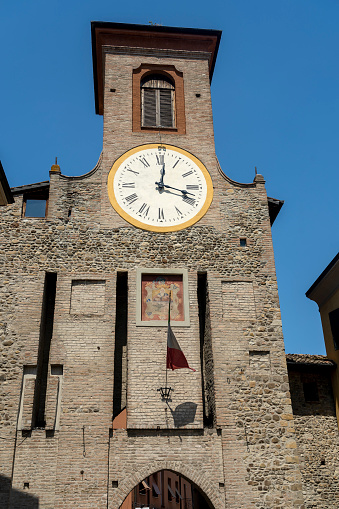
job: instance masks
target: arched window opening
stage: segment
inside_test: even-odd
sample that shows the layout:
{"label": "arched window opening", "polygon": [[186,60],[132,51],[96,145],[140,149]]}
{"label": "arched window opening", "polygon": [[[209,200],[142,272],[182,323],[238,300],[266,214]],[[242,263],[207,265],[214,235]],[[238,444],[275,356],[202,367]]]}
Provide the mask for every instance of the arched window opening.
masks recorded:
{"label": "arched window opening", "polygon": [[175,96],[175,88],[172,82],[164,76],[152,74],[143,79],[141,83],[141,102],[142,106],[141,117],[142,127],[175,128],[175,116],[174,112]]}

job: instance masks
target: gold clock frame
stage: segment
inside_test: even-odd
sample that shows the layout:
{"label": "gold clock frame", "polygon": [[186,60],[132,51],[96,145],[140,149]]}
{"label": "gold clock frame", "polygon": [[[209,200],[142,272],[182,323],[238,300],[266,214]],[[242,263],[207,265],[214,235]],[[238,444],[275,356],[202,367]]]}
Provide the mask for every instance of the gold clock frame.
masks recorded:
{"label": "gold clock frame", "polygon": [[[140,145],[129,150],[122,155],[114,162],[108,175],[107,184],[108,196],[111,204],[118,214],[129,223],[138,228],[149,231],[164,233],[178,231],[189,227],[196,223],[205,215],[211,204],[213,197],[213,186],[211,177],[208,171],[204,165],[199,159],[189,152],[176,146],[160,143],[147,144]],[[160,146],[179,153],[191,159],[199,168],[202,172],[206,181],[207,189],[206,199],[200,211],[191,219],[179,225],[167,226],[158,226],[148,225],[130,216],[118,203],[115,197],[113,184],[115,175],[118,169],[128,157],[142,150],[158,148]]]}

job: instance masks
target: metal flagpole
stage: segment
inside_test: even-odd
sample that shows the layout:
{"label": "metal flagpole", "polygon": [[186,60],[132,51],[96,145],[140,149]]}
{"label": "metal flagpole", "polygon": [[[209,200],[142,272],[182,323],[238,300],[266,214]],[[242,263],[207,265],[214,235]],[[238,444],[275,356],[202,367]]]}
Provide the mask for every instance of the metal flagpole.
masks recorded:
{"label": "metal flagpole", "polygon": [[[168,319],[167,340],[166,364],[165,369],[166,369],[165,382],[165,387],[161,387],[157,389],[161,394],[162,400],[168,402],[170,399],[170,393],[173,389],[171,387],[167,387],[167,380],[168,376],[167,372],[168,368],[167,369],[168,353],[168,337],[170,325],[170,316],[171,296],[171,289],[169,292],[169,302]],[[164,409],[167,410],[167,408]]]}
{"label": "metal flagpole", "polygon": [[[170,324],[170,315],[171,297],[171,289],[169,292],[169,303],[168,318],[168,322],[167,339],[168,337],[168,333]],[[167,340],[166,361],[166,376],[165,387],[167,387],[167,364],[168,346],[168,339]]]}

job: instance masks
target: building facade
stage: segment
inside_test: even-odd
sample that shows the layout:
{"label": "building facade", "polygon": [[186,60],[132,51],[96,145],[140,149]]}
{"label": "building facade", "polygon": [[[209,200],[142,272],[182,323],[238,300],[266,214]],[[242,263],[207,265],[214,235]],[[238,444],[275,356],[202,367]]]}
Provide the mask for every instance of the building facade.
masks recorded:
{"label": "building facade", "polygon": [[9,185],[2,165],[0,160],[0,206],[4,206],[10,204],[14,202],[13,199]]}
{"label": "building facade", "polygon": [[319,355],[309,355],[287,354],[287,360],[291,397],[298,449],[300,458],[300,467],[302,476],[303,494],[306,508],[333,508],[339,506],[339,465],[338,461],[339,447],[339,437],[332,383],[332,378],[337,372],[337,364],[327,357]]}
{"label": "building facade", "polygon": [[[249,185],[230,180],[221,170],[215,152],[210,87],[221,34],[217,31],[93,22],[92,35],[96,111],[104,117],[103,150],[95,169],[80,177],[65,177],[57,163],[52,166],[49,181],[13,188],[14,203],[1,209],[2,272],[0,329],[3,358],[1,381],[1,461],[2,483],[0,506],[8,508],[120,508],[143,503],[138,486],[163,483],[167,491],[170,479],[178,483],[179,497],[173,487],[173,505],[161,499],[159,507],[185,509],[182,490],[197,494],[194,509],[304,508],[303,477],[289,387],[270,228],[283,202],[267,197],[263,175],[257,175]],[[169,303],[172,329],[193,370],[183,369],[166,372],[167,318]],[[171,386],[170,399],[162,398],[159,389]]]}
{"label": "building facade", "polygon": [[[327,356],[331,359],[338,365],[339,361],[339,252],[320,275],[306,293],[307,297],[317,303],[321,319]],[[339,375],[338,370],[334,370],[332,377],[332,383],[335,401],[337,420],[339,426]]]}

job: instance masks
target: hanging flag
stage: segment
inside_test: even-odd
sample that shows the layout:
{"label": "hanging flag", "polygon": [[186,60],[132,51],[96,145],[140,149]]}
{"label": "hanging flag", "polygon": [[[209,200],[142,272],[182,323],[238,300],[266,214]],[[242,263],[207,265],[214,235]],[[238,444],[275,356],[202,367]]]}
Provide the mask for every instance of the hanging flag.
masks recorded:
{"label": "hanging flag", "polygon": [[181,368],[187,368],[193,371],[197,371],[194,369],[189,367],[188,363],[184,354],[181,349],[173,332],[171,328],[170,323],[168,323],[167,340],[167,369],[171,369],[173,370]]}
{"label": "hanging flag", "polygon": [[[196,371],[195,369],[189,367],[187,360],[181,349],[171,328],[170,324],[170,320],[171,302],[172,293],[170,290],[169,295],[168,323],[167,338],[167,355],[166,368],[173,370],[181,368],[186,368]],[[167,384],[167,369],[166,371],[166,386]]]}

